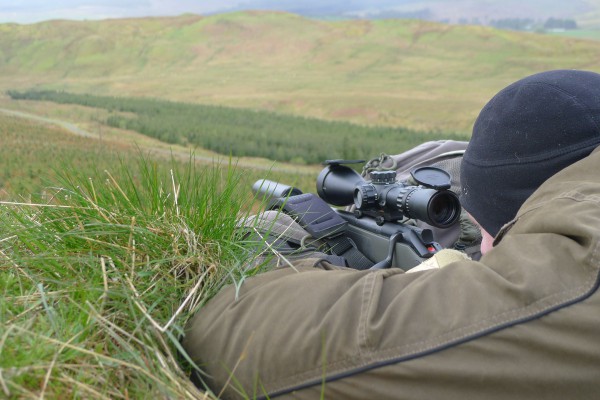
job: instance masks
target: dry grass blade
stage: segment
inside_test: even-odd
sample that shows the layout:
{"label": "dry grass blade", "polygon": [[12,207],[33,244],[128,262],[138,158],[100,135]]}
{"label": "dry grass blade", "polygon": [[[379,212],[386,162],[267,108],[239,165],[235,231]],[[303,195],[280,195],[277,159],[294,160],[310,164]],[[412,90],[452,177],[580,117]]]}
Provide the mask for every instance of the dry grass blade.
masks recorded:
{"label": "dry grass blade", "polygon": [[55,354],[49,367],[42,386],[40,396],[40,400],[44,399],[45,392],[52,373],[52,371],[59,355],[66,347],[69,344],[77,338],[80,334],[78,334],[72,337],[72,338],[59,348],[59,349]]}

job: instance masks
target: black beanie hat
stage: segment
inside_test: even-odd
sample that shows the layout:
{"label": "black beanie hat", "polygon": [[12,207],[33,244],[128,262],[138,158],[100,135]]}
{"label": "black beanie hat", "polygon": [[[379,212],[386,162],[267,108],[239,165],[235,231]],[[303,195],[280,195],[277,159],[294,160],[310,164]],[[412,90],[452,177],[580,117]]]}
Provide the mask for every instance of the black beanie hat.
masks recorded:
{"label": "black beanie hat", "polygon": [[512,220],[523,203],[542,183],[559,171],[590,154],[600,143],[600,74],[586,71],[566,70],[555,70],[532,75],[516,82],[503,89],[485,105],[475,122],[471,139],[465,153],[461,167],[462,205],[490,235],[495,236],[503,225]]}

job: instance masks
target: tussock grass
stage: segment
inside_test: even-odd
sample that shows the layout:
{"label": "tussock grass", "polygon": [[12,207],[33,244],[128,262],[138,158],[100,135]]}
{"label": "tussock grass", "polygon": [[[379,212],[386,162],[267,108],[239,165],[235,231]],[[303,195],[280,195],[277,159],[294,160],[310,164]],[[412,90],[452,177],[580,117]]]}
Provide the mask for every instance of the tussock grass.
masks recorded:
{"label": "tussock grass", "polygon": [[210,394],[202,394],[188,380],[191,367],[180,353],[179,339],[188,316],[225,284],[243,280],[245,273],[241,267],[248,255],[235,229],[237,218],[247,216],[245,191],[237,189],[245,183],[235,166],[199,168],[192,162],[182,167],[175,163],[170,171],[162,170],[141,155],[138,169],[131,170],[123,164],[112,170],[85,174],[69,168],[63,173],[52,193],[29,203],[1,202],[0,212],[0,398],[83,398],[87,399],[154,398],[215,398]]}

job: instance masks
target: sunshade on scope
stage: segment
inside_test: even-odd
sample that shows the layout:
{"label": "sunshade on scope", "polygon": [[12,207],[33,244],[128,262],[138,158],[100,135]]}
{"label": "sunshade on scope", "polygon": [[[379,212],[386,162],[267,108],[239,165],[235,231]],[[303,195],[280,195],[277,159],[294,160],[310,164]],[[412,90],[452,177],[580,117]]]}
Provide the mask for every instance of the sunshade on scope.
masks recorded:
{"label": "sunshade on scope", "polygon": [[382,224],[387,221],[398,221],[404,218],[417,219],[439,228],[448,228],[459,220],[461,207],[458,197],[450,189],[450,175],[441,169],[432,167],[417,168],[410,173],[418,186],[396,181],[396,171],[373,171],[370,175],[371,180],[366,180],[358,173],[345,165],[351,162],[340,160],[330,160],[325,162],[326,167],[321,171],[317,178],[317,194],[328,203],[337,206],[348,206],[354,204],[358,215],[364,214],[375,217]]}

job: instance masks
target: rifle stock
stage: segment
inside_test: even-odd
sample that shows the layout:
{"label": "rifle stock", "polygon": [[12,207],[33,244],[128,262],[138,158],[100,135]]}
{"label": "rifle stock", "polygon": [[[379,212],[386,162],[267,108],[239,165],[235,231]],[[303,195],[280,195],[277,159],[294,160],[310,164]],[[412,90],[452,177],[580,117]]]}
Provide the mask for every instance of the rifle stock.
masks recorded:
{"label": "rifle stock", "polygon": [[[388,222],[382,225],[378,225],[373,218],[367,217],[358,218],[352,213],[346,211],[336,210],[337,214],[341,216],[348,224],[346,234],[349,238],[353,240],[359,250],[368,258],[376,264],[375,269],[391,267],[408,270],[418,265],[441,249],[440,245],[433,241],[433,233],[428,229],[421,229],[410,225],[394,222]],[[385,259],[389,265],[380,265]]]}

